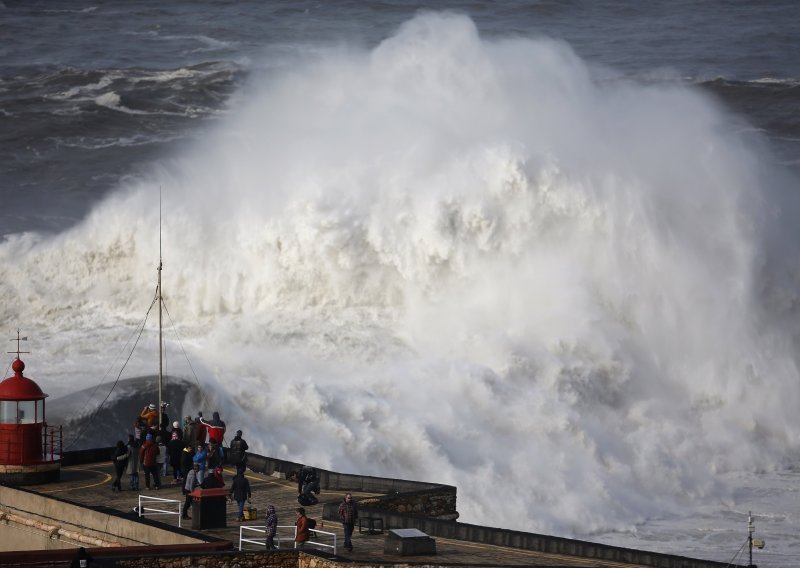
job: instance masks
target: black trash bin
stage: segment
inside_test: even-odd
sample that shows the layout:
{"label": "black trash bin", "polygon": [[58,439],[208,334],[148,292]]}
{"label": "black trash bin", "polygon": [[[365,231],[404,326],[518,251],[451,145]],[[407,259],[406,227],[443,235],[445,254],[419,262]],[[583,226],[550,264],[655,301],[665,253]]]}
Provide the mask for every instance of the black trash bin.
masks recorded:
{"label": "black trash bin", "polygon": [[228,492],[223,488],[216,488],[208,489],[196,488],[192,493],[192,529],[224,528],[227,526],[226,520]]}

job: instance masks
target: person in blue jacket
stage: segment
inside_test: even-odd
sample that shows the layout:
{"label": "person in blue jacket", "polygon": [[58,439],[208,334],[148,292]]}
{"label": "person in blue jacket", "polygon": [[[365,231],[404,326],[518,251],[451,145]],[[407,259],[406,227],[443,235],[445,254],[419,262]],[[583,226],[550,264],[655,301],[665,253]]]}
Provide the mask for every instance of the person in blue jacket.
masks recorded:
{"label": "person in blue jacket", "polygon": [[199,468],[197,476],[198,483],[202,484],[205,476],[206,466],[207,453],[206,448],[204,444],[198,444],[197,449],[193,458],[193,463],[199,465]]}

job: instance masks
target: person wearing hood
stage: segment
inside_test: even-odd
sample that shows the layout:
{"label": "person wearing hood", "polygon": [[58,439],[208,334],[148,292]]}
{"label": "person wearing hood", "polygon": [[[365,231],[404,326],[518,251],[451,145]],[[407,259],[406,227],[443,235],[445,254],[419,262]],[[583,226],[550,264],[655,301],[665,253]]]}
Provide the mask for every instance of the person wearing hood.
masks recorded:
{"label": "person wearing hood", "polygon": [[274,505],[269,504],[266,509],[265,525],[266,547],[267,550],[273,550],[277,547],[274,546],[274,537],[276,536],[278,523],[278,517]]}
{"label": "person wearing hood", "polygon": [[219,411],[214,411],[212,415],[212,420],[208,422],[204,421],[201,416],[201,422],[206,428],[208,433],[209,441],[215,441],[220,445],[222,444],[226,428],[225,422],[220,419]]}

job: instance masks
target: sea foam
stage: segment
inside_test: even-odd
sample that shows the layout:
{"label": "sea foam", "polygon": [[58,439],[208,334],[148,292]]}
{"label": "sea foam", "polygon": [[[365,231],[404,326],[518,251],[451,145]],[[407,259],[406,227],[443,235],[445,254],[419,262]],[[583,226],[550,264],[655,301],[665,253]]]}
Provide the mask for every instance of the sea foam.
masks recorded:
{"label": "sea foam", "polygon": [[[593,69],[562,42],[545,39],[483,40],[469,18],[450,14],[421,14],[372,50],[337,46],[250,81],[244,104],[180,156],[154,165],[150,178],[130,181],[94,210],[82,224],[56,237],[11,236],[0,247],[2,264],[15,267],[0,282],[0,316],[37,339],[27,369],[57,396],[101,378],[152,301],[160,241],[164,249],[164,294],[175,326],[203,384],[231,429],[241,428],[254,451],[340,470],[457,484],[462,521],[566,535],[631,528],[640,521],[731,496],[719,473],[779,468],[796,459],[798,446],[796,337],[797,237],[790,221],[798,209],[756,146],[712,99],[687,86],[595,80]],[[130,376],[153,373],[157,349],[152,320],[140,355],[130,361]],[[190,376],[172,330],[167,334],[170,372]]]}

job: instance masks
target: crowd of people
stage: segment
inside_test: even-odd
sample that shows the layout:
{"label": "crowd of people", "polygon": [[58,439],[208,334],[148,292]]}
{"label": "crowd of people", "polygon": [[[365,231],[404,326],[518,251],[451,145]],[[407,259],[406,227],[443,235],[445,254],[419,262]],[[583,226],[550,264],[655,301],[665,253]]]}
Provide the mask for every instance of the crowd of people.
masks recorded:
{"label": "crowd of people", "polygon": [[[115,473],[112,483],[112,491],[122,491],[122,479],[127,473],[129,490],[140,489],[139,471],[144,472],[145,488],[159,490],[172,469],[173,483],[180,486],[185,497],[182,515],[183,519],[191,519],[188,513],[193,500],[192,492],[199,487],[206,489],[224,487],[223,463],[235,466],[236,472],[229,487],[229,498],[238,505],[238,520],[243,522],[245,504],[251,502],[252,494],[250,484],[245,475],[248,445],[239,429],[227,448],[222,447],[227,427],[217,411],[213,412],[211,421],[206,421],[200,412],[196,417],[186,416],[181,425],[179,421],[169,422],[166,402],[161,409],[161,418],[155,404],[145,406],[135,420],[127,442],[117,441],[112,457]],[[297,473],[299,504],[307,506],[319,503],[315,494],[320,494],[320,480],[317,469],[303,465]],[[348,492],[339,508],[339,514],[344,530],[344,547],[349,551],[353,550],[351,539],[358,514],[356,504]],[[296,541],[298,548],[304,548],[312,533],[315,523],[306,516],[305,507],[296,508]],[[270,504],[266,508],[265,531],[267,550],[273,550],[278,524],[278,516],[274,505]]]}
{"label": "crowd of people", "polygon": [[[180,486],[187,498],[183,513],[184,518],[188,518],[188,508],[191,503],[191,492],[197,487],[223,487],[222,470],[223,463],[235,465],[237,473],[234,483],[237,491],[232,497],[238,501],[241,492],[238,488],[248,483],[245,477],[248,444],[242,437],[242,430],[237,431],[229,446],[226,457],[223,445],[226,431],[225,423],[216,410],[208,422],[200,412],[196,417],[186,416],[182,423],[176,420],[171,423],[167,411],[167,404],[162,404],[160,420],[156,404],[150,404],[142,409],[133,424],[133,433],[128,435],[127,444],[121,440],[117,441],[112,458],[115,469],[115,476],[112,482],[112,491],[122,491],[122,479],[127,473],[129,490],[140,490],[140,471],[144,476],[145,488],[159,490],[171,474],[173,483]],[[239,520],[244,520],[242,503],[239,510]]]}

